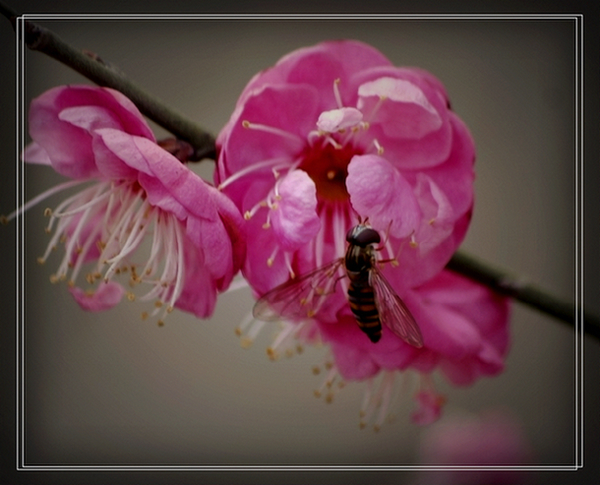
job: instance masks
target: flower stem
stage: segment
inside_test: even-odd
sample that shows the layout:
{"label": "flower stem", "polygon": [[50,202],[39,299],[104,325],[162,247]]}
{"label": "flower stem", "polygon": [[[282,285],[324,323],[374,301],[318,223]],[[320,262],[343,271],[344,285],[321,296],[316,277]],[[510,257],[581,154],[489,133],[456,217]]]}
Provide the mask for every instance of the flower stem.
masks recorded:
{"label": "flower stem", "polygon": [[[24,21],[25,42],[30,49],[39,51],[52,57],[75,70],[97,84],[115,89],[130,98],[142,113],[180,139],[189,142],[194,148],[193,160],[200,160],[204,158],[215,158],[215,138],[195,123],[164,104],[154,96],[150,95],[124,76],[119,70],[102,61],[99,57],[79,51],[63,41],[52,32],[29,21]],[[498,293],[515,299],[549,315],[559,319],[579,330],[583,329],[588,334],[600,339],[600,317],[581,311],[575,305],[560,299],[531,284],[526,283],[504,271],[493,267],[461,252],[457,252],[446,267],[452,270],[466,276],[490,288]],[[0,13],[9,19],[15,28],[18,15],[0,1]]]}
{"label": "flower stem", "polygon": [[[145,91],[126,77],[121,71],[103,61],[96,55],[79,51],[61,39],[51,31],[25,20],[23,32],[25,43],[29,48],[43,53],[72,68],[98,85],[112,88],[127,96],[138,108],[142,113],[180,139],[190,143],[194,149],[194,154],[190,159],[196,161],[206,158],[214,159],[216,155],[214,136],[204,130],[194,122],[166,105],[158,99]],[[18,18],[17,14],[0,2],[0,12],[10,20],[14,29]]]}
{"label": "flower stem", "polygon": [[582,329],[588,334],[600,339],[600,319],[596,316],[582,310],[573,304],[563,300],[516,276],[481,261],[474,257],[457,251],[448,264],[447,268],[485,285],[497,293],[510,297],[558,319],[578,329]]}

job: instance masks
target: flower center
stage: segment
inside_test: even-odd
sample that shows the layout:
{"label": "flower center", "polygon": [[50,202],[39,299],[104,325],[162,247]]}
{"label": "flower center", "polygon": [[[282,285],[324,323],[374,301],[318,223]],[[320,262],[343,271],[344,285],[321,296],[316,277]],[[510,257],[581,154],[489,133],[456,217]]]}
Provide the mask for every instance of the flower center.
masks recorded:
{"label": "flower center", "polygon": [[317,197],[320,202],[325,201],[335,202],[340,201],[344,202],[348,200],[349,196],[345,182],[347,175],[347,168],[353,156],[363,152],[351,145],[334,146],[333,144],[325,142],[322,144],[316,144],[309,146],[299,167],[309,175],[316,185]]}

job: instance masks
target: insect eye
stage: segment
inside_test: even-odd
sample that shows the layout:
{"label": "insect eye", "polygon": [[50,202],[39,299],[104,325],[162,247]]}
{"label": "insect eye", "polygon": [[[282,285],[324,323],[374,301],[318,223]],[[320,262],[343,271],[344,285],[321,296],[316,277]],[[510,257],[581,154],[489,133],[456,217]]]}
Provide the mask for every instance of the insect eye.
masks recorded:
{"label": "insect eye", "polygon": [[349,243],[363,247],[372,244],[379,243],[381,239],[379,233],[375,230],[371,228],[363,226],[356,226],[347,232],[346,238]]}

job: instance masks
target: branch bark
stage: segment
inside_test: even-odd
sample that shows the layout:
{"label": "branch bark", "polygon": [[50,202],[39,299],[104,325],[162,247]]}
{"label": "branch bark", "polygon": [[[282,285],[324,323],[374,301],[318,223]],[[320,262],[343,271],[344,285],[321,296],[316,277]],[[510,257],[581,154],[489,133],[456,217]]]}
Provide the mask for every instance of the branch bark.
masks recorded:
{"label": "branch bark", "polygon": [[[129,98],[143,114],[170,132],[177,138],[190,144],[194,150],[191,161],[198,161],[204,158],[215,159],[216,155],[214,136],[201,128],[198,124],[172,109],[156,97],[148,93],[126,77],[120,70],[104,62],[98,56],[75,49],[52,32],[34,23],[24,20],[23,25],[24,40],[29,49],[41,52],[72,68],[99,86],[109,87],[120,92]],[[14,27],[16,22],[22,21],[10,9],[0,4],[0,9],[4,15],[9,17]]]}

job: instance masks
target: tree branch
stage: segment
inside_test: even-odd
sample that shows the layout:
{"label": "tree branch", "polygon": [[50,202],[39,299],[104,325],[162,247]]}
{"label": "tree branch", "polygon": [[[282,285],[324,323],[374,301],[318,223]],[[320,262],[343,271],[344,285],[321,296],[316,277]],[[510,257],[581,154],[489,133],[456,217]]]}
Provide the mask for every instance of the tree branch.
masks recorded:
{"label": "tree branch", "polygon": [[500,269],[491,266],[471,256],[458,251],[454,255],[446,268],[468,277],[473,280],[483,284],[499,294],[507,296],[521,302],[575,327],[578,313],[582,316],[581,328],[588,334],[600,339],[600,318],[587,312],[580,312],[580,308],[549,293],[532,284],[525,282],[520,278]]}
{"label": "tree branch", "polygon": [[[156,98],[147,93],[125,77],[119,70],[105,63],[96,56],[91,56],[75,49],[63,41],[50,31],[25,20],[25,41],[29,48],[47,54],[80,73],[98,85],[110,87],[121,92],[133,101],[142,113],[180,139],[189,142],[194,149],[193,161],[205,158],[215,158],[215,138],[193,122],[165,105]],[[498,293],[515,299],[575,327],[583,328],[586,333],[600,339],[600,318],[584,312],[582,326],[576,325],[579,309],[572,304],[564,301],[531,284],[526,284],[508,273],[493,267],[461,252],[457,252],[448,264],[447,268],[470,278],[490,288]],[[19,16],[0,1],[0,12],[12,22],[14,28]]]}
{"label": "tree branch", "polygon": [[[98,85],[112,88],[127,96],[138,108],[143,114],[167,130],[179,139],[187,142],[194,148],[194,153],[190,160],[198,161],[204,158],[216,159],[215,137],[204,130],[194,122],[167,106],[163,102],[146,92],[130,80],[119,70],[112,66],[105,63],[97,56],[77,50],[62,40],[54,33],[29,21],[24,21],[24,41],[29,48],[43,53],[70,67]],[[0,3],[0,11],[11,20],[14,29],[15,21],[19,21],[18,16],[7,7]]]}

